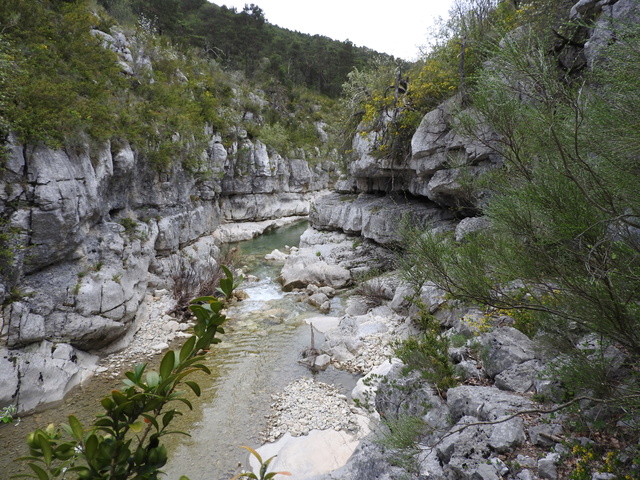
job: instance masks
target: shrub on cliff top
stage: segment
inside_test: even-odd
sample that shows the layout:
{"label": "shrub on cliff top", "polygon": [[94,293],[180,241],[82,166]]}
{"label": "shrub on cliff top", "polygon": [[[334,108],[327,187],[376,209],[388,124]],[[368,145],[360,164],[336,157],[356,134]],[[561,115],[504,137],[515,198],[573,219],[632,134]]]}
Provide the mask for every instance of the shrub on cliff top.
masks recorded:
{"label": "shrub on cliff top", "polygon": [[4,115],[11,129],[23,141],[60,146],[80,133],[85,133],[99,140],[108,139],[114,132],[116,113],[113,103],[113,89],[124,88],[114,53],[102,48],[98,39],[92,35],[88,27],[97,21],[84,2],[33,2],[25,0],[0,0],[0,22],[3,26],[3,38],[10,46],[13,73],[8,82],[9,86]]}

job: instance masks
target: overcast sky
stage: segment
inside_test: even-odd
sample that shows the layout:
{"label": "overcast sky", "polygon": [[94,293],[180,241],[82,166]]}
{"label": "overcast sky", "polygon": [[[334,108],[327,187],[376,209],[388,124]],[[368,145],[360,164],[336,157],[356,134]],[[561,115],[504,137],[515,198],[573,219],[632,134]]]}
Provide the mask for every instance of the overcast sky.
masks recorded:
{"label": "overcast sky", "polygon": [[377,51],[388,53],[407,60],[415,60],[419,53],[418,47],[426,45],[426,34],[435,17],[439,16],[446,17],[449,7],[453,0],[391,0],[385,1],[375,0],[213,0],[213,3],[234,7],[240,12],[245,4],[254,3],[262,9],[268,22],[288,29],[310,34],[320,34],[340,41],[349,40],[358,46],[365,46]]}

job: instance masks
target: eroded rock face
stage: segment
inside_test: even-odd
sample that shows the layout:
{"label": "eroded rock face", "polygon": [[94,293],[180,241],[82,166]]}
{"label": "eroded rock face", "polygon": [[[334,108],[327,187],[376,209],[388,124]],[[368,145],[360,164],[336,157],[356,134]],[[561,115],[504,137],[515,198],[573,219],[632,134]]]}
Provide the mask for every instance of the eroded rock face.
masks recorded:
{"label": "eroded rock face", "polygon": [[433,228],[448,226],[453,217],[450,212],[444,210],[429,202],[423,202],[394,195],[383,196],[368,194],[353,195],[347,194],[331,193],[318,198],[315,202],[310,215],[310,220],[315,228],[323,230],[340,230],[349,234],[356,234],[382,245],[390,245],[401,241],[402,226],[423,226],[428,224]]}
{"label": "eroded rock face", "polygon": [[462,134],[457,131],[458,116],[478,116],[472,109],[462,110],[459,97],[453,97],[424,116],[411,141],[411,156],[407,161],[374,156],[371,152],[374,142],[375,133],[354,136],[352,147],[356,158],[349,166],[349,179],[341,180],[340,187],[341,192],[364,193],[382,193],[403,192],[429,200],[442,207],[468,208],[472,206],[478,199],[472,197],[466,185],[465,178],[477,176],[502,165],[502,160],[491,146],[497,139],[496,135],[480,122],[477,131]]}
{"label": "eroded rock face", "polygon": [[[148,288],[169,288],[172,278],[188,256],[191,268],[203,269],[218,250],[210,236],[224,221],[270,221],[282,217],[307,216],[313,195],[329,186],[333,165],[325,161],[311,168],[304,160],[288,160],[268,151],[264,144],[245,140],[227,151],[212,131],[211,138],[196,176],[176,163],[167,171],[157,171],[126,142],[56,150],[38,146],[23,146],[11,141],[4,170],[0,174],[0,212],[17,231],[10,241],[16,254],[11,267],[0,272],[0,302],[4,302],[0,324],[0,358],[11,366],[0,370],[0,385],[4,385],[0,406],[16,402],[20,411],[32,410],[45,399],[54,402],[90,370],[97,357],[84,352],[106,352],[132,329]],[[114,36],[104,36],[104,41],[119,44]],[[13,290],[11,302],[6,301]]]}

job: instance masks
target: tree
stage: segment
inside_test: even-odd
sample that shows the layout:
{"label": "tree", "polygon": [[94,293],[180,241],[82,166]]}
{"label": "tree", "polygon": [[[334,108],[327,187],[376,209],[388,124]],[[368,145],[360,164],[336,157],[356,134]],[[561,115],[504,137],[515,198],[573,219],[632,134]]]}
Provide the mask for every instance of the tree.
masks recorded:
{"label": "tree", "polygon": [[459,83],[460,89],[466,93],[466,82],[467,52],[470,43],[474,40],[483,37],[489,29],[489,17],[496,7],[496,0],[456,0],[452,6],[449,13],[450,18],[449,22],[449,26],[459,38],[459,63],[458,67]]}
{"label": "tree", "polygon": [[[529,320],[555,338],[573,340],[591,332],[597,335],[603,348],[614,343],[636,361],[640,358],[640,199],[637,194],[640,135],[637,120],[640,98],[640,27],[632,25],[616,28],[616,42],[601,49],[593,71],[579,79],[559,71],[544,42],[523,31],[508,36],[479,77],[471,100],[482,118],[501,138],[495,147],[505,160],[505,167],[480,184],[491,196],[482,209],[491,226],[456,243],[451,235],[416,232],[409,234],[405,273],[416,285],[428,278],[457,298],[511,311],[527,312]],[[619,393],[639,389],[632,381],[607,390]],[[467,134],[477,131],[476,118],[462,119]]]}
{"label": "tree", "polygon": [[246,3],[244,9],[235,17],[237,45],[245,73],[248,77],[255,71],[257,59],[260,59],[267,43],[267,31],[265,27],[266,20],[263,10],[255,4],[248,5]]}

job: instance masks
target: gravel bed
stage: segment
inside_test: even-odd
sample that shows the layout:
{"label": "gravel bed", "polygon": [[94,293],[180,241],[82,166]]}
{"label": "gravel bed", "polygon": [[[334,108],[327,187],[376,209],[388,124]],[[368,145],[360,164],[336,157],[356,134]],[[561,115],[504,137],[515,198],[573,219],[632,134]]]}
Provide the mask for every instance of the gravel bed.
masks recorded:
{"label": "gravel bed", "polygon": [[272,396],[274,401],[271,406],[272,412],[267,418],[267,430],[261,433],[263,442],[273,442],[287,432],[294,436],[306,435],[312,430],[324,430],[329,429],[340,430],[352,433],[357,433],[359,427],[356,415],[362,412],[354,406],[349,405],[347,398],[336,387],[308,378],[302,378],[288,385],[282,393]]}
{"label": "gravel bed", "polygon": [[133,369],[136,364],[147,361],[156,355],[162,353],[169,348],[169,344],[175,339],[180,337],[187,338],[192,335],[184,332],[194,324],[178,322],[175,316],[168,315],[164,312],[170,311],[176,303],[173,299],[165,290],[158,290],[153,295],[148,295],[146,300],[147,312],[139,321],[136,331],[128,345],[118,352],[108,355],[99,361],[95,374],[116,378],[126,371]]}

